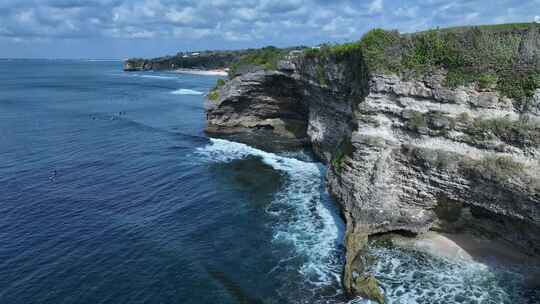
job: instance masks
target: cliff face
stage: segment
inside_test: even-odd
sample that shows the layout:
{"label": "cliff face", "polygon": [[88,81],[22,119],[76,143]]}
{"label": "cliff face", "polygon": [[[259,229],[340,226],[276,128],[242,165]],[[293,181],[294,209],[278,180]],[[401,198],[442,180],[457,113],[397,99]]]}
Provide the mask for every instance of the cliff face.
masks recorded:
{"label": "cliff face", "polygon": [[[524,115],[514,110],[513,102],[492,91],[477,91],[473,86],[447,90],[441,85],[444,75],[436,75],[421,81],[404,81],[393,75],[375,75],[371,78],[369,95],[356,108],[354,122],[356,127],[351,136],[349,146],[339,161],[333,163],[328,174],[329,188],[341,203],[347,216],[369,234],[402,230],[418,233],[432,228],[447,231],[474,229],[508,240],[520,246],[522,250],[539,254],[540,215],[539,148],[537,140],[528,141],[538,133],[540,118],[536,112],[528,112],[526,121],[520,122]],[[497,124],[520,125],[522,135],[497,137]],[[537,109],[540,100],[536,99],[533,107]]]}
{"label": "cliff face", "polygon": [[540,256],[540,88],[527,101],[527,107],[523,107],[523,102],[505,97],[492,86],[481,86],[475,82],[453,88],[446,86],[447,71],[441,69],[421,78],[407,79],[392,73],[370,73],[360,52],[345,55],[321,57],[298,56],[279,63],[279,71],[267,72],[261,71],[240,76],[228,82],[216,92],[217,96],[207,102],[208,132],[224,134],[270,134],[277,138],[293,138],[310,143],[317,156],[329,166],[327,177],[328,188],[340,206],[347,225],[345,245],[347,249],[344,284],[347,291],[354,294],[356,281],[363,271],[362,258],[367,235],[398,231],[421,233],[431,229],[446,232],[468,232],[512,242],[520,251]]}

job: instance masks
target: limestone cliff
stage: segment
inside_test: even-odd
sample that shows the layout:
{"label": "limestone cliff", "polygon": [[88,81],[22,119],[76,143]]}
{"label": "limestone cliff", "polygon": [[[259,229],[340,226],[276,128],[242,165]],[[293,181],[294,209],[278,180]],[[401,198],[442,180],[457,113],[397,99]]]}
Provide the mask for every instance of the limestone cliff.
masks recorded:
{"label": "limestone cliff", "polygon": [[[348,292],[355,293],[355,282],[369,277],[358,278],[363,273],[362,256],[367,235],[398,231],[421,233],[430,230],[476,233],[513,243],[519,251],[540,257],[540,89],[536,86],[532,95],[528,93],[526,102],[508,97],[494,86],[475,81],[453,86],[448,86],[449,69],[437,68],[420,76],[408,77],[407,73],[370,71],[370,66],[362,52],[342,52],[322,56],[302,55],[290,57],[279,63],[279,71],[259,71],[234,78],[211,93],[207,101],[208,131],[213,133],[259,135],[308,141],[316,155],[329,166],[327,177],[328,188],[340,206],[347,225],[346,244],[347,248],[344,285]],[[534,62],[540,52],[533,42],[540,41],[540,31],[526,32],[521,53]]]}

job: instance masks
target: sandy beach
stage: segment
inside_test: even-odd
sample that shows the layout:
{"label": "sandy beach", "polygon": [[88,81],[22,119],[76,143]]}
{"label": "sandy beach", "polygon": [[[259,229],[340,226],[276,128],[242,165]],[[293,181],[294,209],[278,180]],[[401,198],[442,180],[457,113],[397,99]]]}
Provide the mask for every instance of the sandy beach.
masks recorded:
{"label": "sandy beach", "polygon": [[453,260],[475,261],[478,262],[495,261],[502,264],[527,264],[539,266],[540,262],[531,257],[524,254],[517,250],[511,245],[503,241],[497,240],[490,240],[468,234],[453,234],[437,233],[431,231],[415,238],[404,237],[399,235],[395,235],[391,238],[395,244],[399,246],[412,248],[437,256]]}
{"label": "sandy beach", "polygon": [[217,76],[227,76],[228,74],[226,70],[222,69],[207,70],[191,69],[177,69],[173,71],[176,73],[191,74],[198,75]]}

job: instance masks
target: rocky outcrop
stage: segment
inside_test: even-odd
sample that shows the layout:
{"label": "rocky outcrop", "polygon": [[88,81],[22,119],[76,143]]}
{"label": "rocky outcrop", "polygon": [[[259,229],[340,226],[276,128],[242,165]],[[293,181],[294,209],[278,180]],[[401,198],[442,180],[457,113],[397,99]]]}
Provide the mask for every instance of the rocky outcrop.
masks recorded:
{"label": "rocky outcrop", "polygon": [[347,224],[345,243],[347,249],[344,276],[344,287],[351,295],[373,291],[373,299],[380,301],[369,274],[365,274],[365,246],[368,235],[392,232],[422,233],[430,230],[477,233],[509,242],[530,255],[540,255],[540,90],[536,91],[527,110],[517,109],[516,102],[489,88],[479,89],[476,84],[454,88],[444,87],[445,71],[437,71],[421,79],[407,80],[392,74],[369,74],[360,54],[337,58],[329,56],[324,59],[301,56],[279,63],[280,71],[259,71],[234,78],[219,89],[217,98],[206,101],[209,132],[216,134],[270,134],[275,137],[309,142],[316,155],[329,166],[327,177],[328,188],[339,204]]}
{"label": "rocky outcrop", "polygon": [[127,72],[136,71],[147,71],[152,69],[152,64],[148,61],[141,59],[132,59],[125,61],[123,64],[123,70]]}
{"label": "rocky outcrop", "polygon": [[206,132],[219,136],[227,135],[229,137],[239,136],[238,140],[261,147],[261,144],[278,142],[288,146],[301,146],[308,143],[306,135],[308,108],[301,97],[301,91],[297,81],[285,73],[278,71],[268,71],[260,70],[255,72],[245,74],[235,78],[219,88],[215,89],[205,101],[205,107],[207,111],[207,125]]}
{"label": "rocky outcrop", "polygon": [[[475,90],[473,86],[450,90],[441,85],[444,75],[437,75],[421,81],[403,81],[396,76],[386,75],[374,75],[370,81],[370,93],[358,106],[355,113],[356,127],[351,136],[349,153],[340,159],[339,164],[332,164],[328,174],[329,189],[337,198],[346,213],[371,234],[395,231],[405,231],[420,233],[432,228],[441,230],[472,229],[512,242],[531,254],[539,254],[540,211],[539,154],[539,144],[509,141],[499,138],[496,129],[475,130],[482,121],[502,120],[515,124],[526,115],[528,128],[524,132],[538,131],[540,119],[533,113],[522,114],[515,111],[511,100],[501,97],[495,92]],[[477,132],[491,133],[477,136]]]}

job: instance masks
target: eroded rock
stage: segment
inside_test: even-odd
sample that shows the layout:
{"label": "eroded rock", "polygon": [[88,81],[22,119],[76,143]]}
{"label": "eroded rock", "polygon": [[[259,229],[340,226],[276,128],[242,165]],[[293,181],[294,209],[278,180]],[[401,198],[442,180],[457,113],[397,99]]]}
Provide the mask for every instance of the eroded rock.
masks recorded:
{"label": "eroded rock", "polygon": [[354,284],[353,288],[355,294],[360,296],[363,298],[368,299],[380,304],[385,304],[384,296],[380,289],[379,284],[375,277],[371,275],[363,275],[358,277],[354,280]]}
{"label": "eroded rock", "polygon": [[[517,250],[530,255],[540,255],[540,148],[533,143],[506,142],[504,136],[497,137],[497,129],[473,130],[475,122],[492,119],[515,121],[524,115],[515,109],[513,101],[488,88],[478,91],[474,85],[452,89],[444,86],[445,71],[415,80],[405,80],[396,75],[369,75],[359,55],[337,61],[332,59],[294,58],[292,62],[280,64],[282,71],[260,71],[236,77],[221,88],[217,101],[207,101],[208,131],[220,133],[237,133],[254,134],[266,132],[280,138],[306,140],[320,159],[329,165],[326,178],[329,191],[335,198],[347,223],[347,231],[345,239],[346,255],[343,285],[348,294],[373,294],[372,300],[382,299],[375,290],[372,278],[366,272],[366,243],[369,235],[398,231],[421,234],[431,229],[442,231],[472,231],[513,244]],[[532,122],[540,122],[538,107],[532,107],[527,114]],[[474,132],[488,132],[490,136],[475,136]],[[358,288],[358,283],[368,283],[367,289]],[[538,90],[533,101],[540,105]]]}

